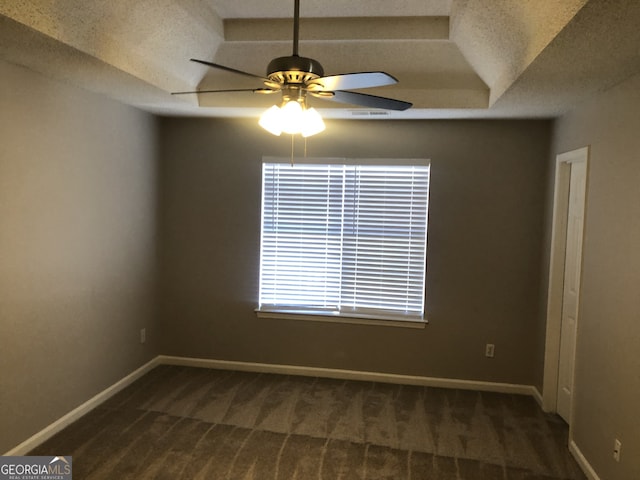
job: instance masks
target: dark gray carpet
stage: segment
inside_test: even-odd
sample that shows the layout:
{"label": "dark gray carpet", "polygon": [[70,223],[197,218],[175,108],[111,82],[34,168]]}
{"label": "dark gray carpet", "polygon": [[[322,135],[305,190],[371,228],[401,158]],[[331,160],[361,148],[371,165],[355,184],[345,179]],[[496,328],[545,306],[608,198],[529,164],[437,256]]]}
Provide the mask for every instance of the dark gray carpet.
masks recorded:
{"label": "dark gray carpet", "polygon": [[162,365],[30,453],[34,455],[73,455],[74,480],[141,479],[253,480],[326,479],[547,480],[581,480],[586,479],[567,449],[567,426],[556,416],[543,413],[532,398],[525,396],[447,389],[166,366]]}

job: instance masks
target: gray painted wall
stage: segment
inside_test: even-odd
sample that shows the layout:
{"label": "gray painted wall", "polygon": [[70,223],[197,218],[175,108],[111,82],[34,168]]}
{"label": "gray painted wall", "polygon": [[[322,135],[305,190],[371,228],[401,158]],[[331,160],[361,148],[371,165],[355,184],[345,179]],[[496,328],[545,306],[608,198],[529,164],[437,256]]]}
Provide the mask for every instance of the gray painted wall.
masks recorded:
{"label": "gray painted wall", "polygon": [[[393,157],[430,158],[432,167],[428,248],[427,311],[429,324],[424,330],[283,320],[257,319],[254,313],[258,294],[261,160],[263,155],[289,156],[289,137],[277,138],[263,132],[253,120],[167,119],[161,120],[161,207],[162,311],[163,353],[183,356],[309,366],[534,385],[541,385],[541,370],[536,363],[543,348],[539,334],[541,261],[551,122],[542,121],[331,121],[325,133],[309,139],[308,156]],[[484,358],[484,344],[496,343],[496,358]]]}
{"label": "gray painted wall", "polygon": [[[556,125],[554,152],[561,153],[591,144],[583,259],[582,286],[577,343],[573,435],[577,445],[603,480],[623,480],[640,478],[640,198],[640,76],[636,76],[561,118]],[[620,439],[623,445],[621,463],[615,463],[612,457],[614,438]]]}
{"label": "gray painted wall", "polygon": [[[153,342],[155,331],[153,309],[155,263],[156,145],[154,117],[105,98],[46,78],[0,61],[0,370],[0,453],[6,452],[151,359],[157,352]],[[147,326],[150,342],[139,345],[139,328]]]}

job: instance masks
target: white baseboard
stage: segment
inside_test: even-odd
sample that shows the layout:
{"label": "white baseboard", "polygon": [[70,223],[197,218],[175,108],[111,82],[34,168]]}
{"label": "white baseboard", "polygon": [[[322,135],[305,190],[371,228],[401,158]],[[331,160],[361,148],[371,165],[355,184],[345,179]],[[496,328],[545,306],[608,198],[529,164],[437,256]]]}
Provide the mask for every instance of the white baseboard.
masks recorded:
{"label": "white baseboard", "polygon": [[531,386],[531,394],[534,398],[542,410],[545,411],[544,407],[544,403],[543,396],[540,392],[537,387],[533,386]]}
{"label": "white baseboard", "polygon": [[571,453],[587,477],[588,480],[600,480],[600,478],[597,474],[593,468],[574,441],[570,439],[569,445],[569,449]]}
{"label": "white baseboard", "polygon": [[160,355],[158,359],[161,364],[170,365],[255,372],[318,377],[352,380],[370,381],[399,384],[448,388],[528,395],[536,397],[537,388],[527,385],[488,382],[430,377],[348,370],[273,364],[254,363],[250,362],[229,361]]}
{"label": "white baseboard", "polygon": [[113,396],[160,364],[158,356],[114,384],[93,397],[26,440],[11,450],[2,455],[4,456],[18,456],[25,455],[30,451],[50,438]]}

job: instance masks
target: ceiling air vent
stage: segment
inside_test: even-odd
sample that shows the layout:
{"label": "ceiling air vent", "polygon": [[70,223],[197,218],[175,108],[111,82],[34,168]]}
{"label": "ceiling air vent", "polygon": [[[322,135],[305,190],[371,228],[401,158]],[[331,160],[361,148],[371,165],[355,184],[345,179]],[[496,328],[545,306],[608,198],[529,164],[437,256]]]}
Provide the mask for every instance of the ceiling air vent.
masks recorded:
{"label": "ceiling air vent", "polygon": [[351,113],[353,117],[385,117],[389,116],[389,112],[388,111],[378,110],[352,110]]}

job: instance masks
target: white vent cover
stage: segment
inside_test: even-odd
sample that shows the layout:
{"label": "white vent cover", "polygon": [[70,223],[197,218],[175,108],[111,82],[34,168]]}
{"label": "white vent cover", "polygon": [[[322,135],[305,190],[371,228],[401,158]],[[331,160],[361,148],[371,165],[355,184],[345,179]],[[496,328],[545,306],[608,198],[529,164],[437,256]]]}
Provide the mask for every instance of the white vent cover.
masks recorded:
{"label": "white vent cover", "polygon": [[355,117],[384,117],[389,116],[390,113],[388,111],[380,110],[352,110],[351,115]]}

